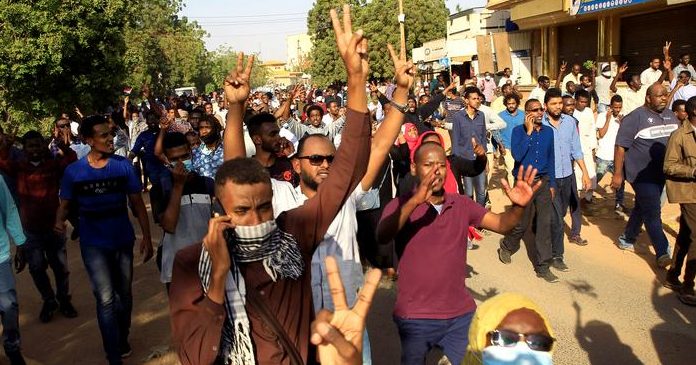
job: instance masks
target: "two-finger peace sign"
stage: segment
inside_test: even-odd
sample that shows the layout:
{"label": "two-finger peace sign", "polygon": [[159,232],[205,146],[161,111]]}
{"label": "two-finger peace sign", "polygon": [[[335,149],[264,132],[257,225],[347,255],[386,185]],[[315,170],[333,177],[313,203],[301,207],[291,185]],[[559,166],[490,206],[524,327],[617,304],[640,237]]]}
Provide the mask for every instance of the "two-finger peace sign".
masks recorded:
{"label": "two-finger peace sign", "polygon": [[246,99],[250,91],[250,80],[255,58],[254,54],[249,56],[246,66],[244,64],[244,53],[240,52],[238,55],[236,66],[227,76],[224,81],[224,90],[228,103],[243,103]]}
{"label": "two-finger peace sign", "polygon": [[387,44],[387,47],[395,67],[395,77],[397,85],[402,87],[409,88],[412,86],[415,73],[415,67],[412,61],[407,61],[406,56],[405,44],[402,43],[400,51],[398,55],[396,54],[392,44]]}
{"label": "two-finger peace sign", "polygon": [[337,13],[335,9],[330,9],[330,14],[333,27],[339,52],[343,60],[349,75],[359,75],[363,77],[367,76],[368,69],[367,52],[367,38],[364,37],[361,29],[355,32],[352,29],[352,23],[349,5],[344,4],[343,9],[343,26],[339,21]]}

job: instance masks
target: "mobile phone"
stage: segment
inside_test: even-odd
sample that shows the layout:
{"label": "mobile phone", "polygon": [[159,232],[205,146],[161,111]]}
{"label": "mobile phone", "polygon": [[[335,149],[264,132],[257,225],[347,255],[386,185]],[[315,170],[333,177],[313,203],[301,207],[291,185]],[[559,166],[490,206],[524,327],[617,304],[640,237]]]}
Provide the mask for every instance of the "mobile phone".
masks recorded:
{"label": "mobile phone", "polygon": [[217,198],[214,197],[212,203],[212,210],[211,214],[214,218],[216,214],[220,216],[223,216],[227,214]]}

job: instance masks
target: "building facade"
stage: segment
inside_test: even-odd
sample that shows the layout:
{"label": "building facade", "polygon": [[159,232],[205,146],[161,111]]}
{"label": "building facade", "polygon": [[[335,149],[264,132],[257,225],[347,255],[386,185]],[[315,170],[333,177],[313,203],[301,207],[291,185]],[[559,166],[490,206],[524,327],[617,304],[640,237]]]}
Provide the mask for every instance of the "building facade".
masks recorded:
{"label": "building facade", "polygon": [[488,0],[487,9],[509,11],[511,20],[522,30],[531,32],[532,75],[536,77],[540,75],[556,76],[561,62],[582,64],[588,60],[605,61],[612,62],[615,68],[618,63],[629,62],[629,74],[638,73],[647,68],[651,57],[661,56],[665,41],[672,41],[671,56],[676,59],[679,54],[686,53],[694,54],[694,45],[696,41],[696,27],[691,23],[696,10],[696,0]]}
{"label": "building facade", "polygon": [[286,36],[287,60],[287,68],[292,71],[303,72],[309,68],[309,57],[312,47],[311,37],[305,33]]}

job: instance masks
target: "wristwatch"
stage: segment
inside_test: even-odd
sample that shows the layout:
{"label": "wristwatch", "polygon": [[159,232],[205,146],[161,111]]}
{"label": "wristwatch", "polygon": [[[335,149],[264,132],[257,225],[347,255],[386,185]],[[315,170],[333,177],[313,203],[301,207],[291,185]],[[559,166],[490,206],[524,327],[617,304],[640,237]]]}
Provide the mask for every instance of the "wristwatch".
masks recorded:
{"label": "wristwatch", "polygon": [[390,104],[402,113],[404,114],[406,113],[408,109],[408,105],[407,104],[403,104],[403,105],[397,103],[392,100],[391,102],[390,100]]}

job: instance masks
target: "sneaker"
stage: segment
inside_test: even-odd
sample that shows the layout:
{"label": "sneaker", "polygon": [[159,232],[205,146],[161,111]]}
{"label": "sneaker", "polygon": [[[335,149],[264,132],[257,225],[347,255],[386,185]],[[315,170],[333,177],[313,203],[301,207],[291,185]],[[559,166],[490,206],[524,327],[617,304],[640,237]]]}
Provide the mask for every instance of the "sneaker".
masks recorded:
{"label": "sneaker", "polygon": [[67,318],[74,318],[78,316],[77,312],[69,300],[64,302],[59,303],[59,310],[62,314],[64,316]]}
{"label": "sneaker", "polygon": [[127,341],[125,344],[121,345],[121,349],[120,350],[121,354],[121,358],[127,358],[131,356],[132,354],[132,350],[130,345]]}
{"label": "sneaker", "polygon": [[55,312],[58,308],[58,303],[54,300],[47,300],[46,302],[45,300],[41,310],[39,318],[42,323],[46,323],[50,321],[52,319]]}
{"label": "sneaker", "polygon": [[668,253],[669,254],[664,254],[657,258],[657,265],[661,268],[665,269],[666,268],[671,264],[672,260],[670,254]]}
{"label": "sneaker", "polygon": [[20,351],[18,350],[14,351],[6,352],[6,355],[10,361],[10,365],[26,365],[26,363]]}
{"label": "sneaker", "polygon": [[504,264],[511,264],[511,253],[507,250],[501,247],[497,249],[499,260]]}
{"label": "sneaker", "polygon": [[623,234],[618,238],[618,241],[617,246],[622,250],[630,251],[631,252],[635,252],[634,244],[633,243],[628,241]]}
{"label": "sneaker", "polygon": [[584,240],[579,234],[577,235],[572,236],[569,238],[569,242],[573,243],[580,246],[585,246],[589,243],[588,242],[585,238]]}
{"label": "sneaker", "polygon": [[565,264],[562,258],[558,257],[559,258],[553,258],[551,262],[551,267],[562,272],[568,272],[569,270],[568,266]]}
{"label": "sneaker", "polygon": [[559,281],[558,277],[554,275],[551,271],[547,269],[547,270],[541,272],[537,272],[537,277],[544,279],[546,282],[551,283],[555,283],[559,282]]}

